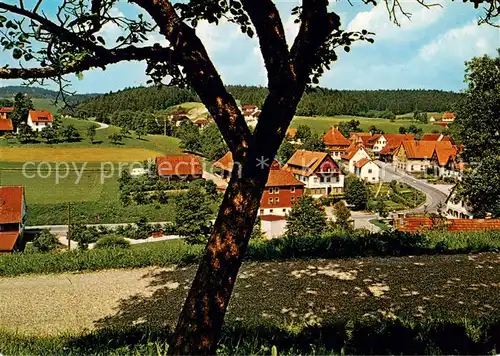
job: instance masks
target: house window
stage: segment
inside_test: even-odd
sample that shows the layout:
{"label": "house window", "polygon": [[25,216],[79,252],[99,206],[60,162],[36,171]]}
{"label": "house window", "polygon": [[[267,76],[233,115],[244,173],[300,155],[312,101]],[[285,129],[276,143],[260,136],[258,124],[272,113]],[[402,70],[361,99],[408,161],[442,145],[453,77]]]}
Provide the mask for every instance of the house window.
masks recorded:
{"label": "house window", "polygon": [[327,182],[331,182],[331,178],[329,177],[327,178],[326,179]]}
{"label": "house window", "polygon": [[295,187],[291,187],[290,190],[291,193],[295,193]]}
{"label": "house window", "polygon": [[269,194],[273,194],[273,188],[269,188]]}
{"label": "house window", "polygon": [[323,183],[324,181],[324,177],[320,177],[319,180],[320,178],[320,183]]}
{"label": "house window", "polygon": [[279,198],[275,198],[274,200],[276,205],[277,204],[279,203]]}
{"label": "house window", "polygon": [[318,178],[316,177],[314,177],[314,183],[318,183]]}
{"label": "house window", "polygon": [[375,177],[372,177],[372,180],[375,180]]}
{"label": "house window", "polygon": [[372,173],[372,169],[370,169],[369,168],[368,173]]}
{"label": "house window", "polygon": [[263,215],[264,213],[264,209],[260,209],[260,214]]}
{"label": "house window", "polygon": [[295,197],[291,197],[291,201],[292,203],[295,202]]}
{"label": "house window", "polygon": [[269,209],[269,213],[273,213],[273,209]]}
{"label": "house window", "polygon": [[275,194],[279,194],[279,188],[274,188],[274,192]]}
{"label": "house window", "polygon": [[286,212],[286,209],[281,210],[284,212]]}
{"label": "house window", "polygon": [[273,198],[269,198],[268,200],[268,204],[272,204],[273,202]]}

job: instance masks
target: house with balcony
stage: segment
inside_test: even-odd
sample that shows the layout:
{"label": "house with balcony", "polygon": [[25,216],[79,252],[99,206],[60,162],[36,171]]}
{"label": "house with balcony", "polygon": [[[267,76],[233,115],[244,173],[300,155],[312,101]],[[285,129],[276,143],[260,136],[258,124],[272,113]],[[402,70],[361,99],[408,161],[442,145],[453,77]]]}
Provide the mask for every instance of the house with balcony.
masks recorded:
{"label": "house with balcony", "polygon": [[334,194],[342,194],[344,191],[344,175],[337,164],[328,153],[303,150],[297,150],[282,169],[292,173],[297,180],[304,183],[305,193],[317,198]]}
{"label": "house with balcony", "polygon": [[4,186],[0,188],[0,253],[7,253],[22,250],[24,243],[23,239],[26,215],[26,206],[24,190],[24,186]]}
{"label": "house with balcony", "polygon": [[330,153],[332,158],[337,161],[340,161],[342,154],[344,154],[351,145],[351,142],[343,136],[343,135],[336,127],[332,127],[325,135],[324,133],[323,139],[325,146],[326,150]]}

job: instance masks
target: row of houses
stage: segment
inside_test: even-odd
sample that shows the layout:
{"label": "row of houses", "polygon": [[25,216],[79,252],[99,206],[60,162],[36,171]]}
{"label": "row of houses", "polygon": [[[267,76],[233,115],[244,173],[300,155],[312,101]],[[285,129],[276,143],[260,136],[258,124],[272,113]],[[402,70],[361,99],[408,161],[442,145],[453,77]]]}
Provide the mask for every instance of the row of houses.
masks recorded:
{"label": "row of houses", "polygon": [[[54,120],[52,115],[49,111],[31,110],[30,109],[26,123],[34,131],[40,131],[47,127],[52,126]],[[13,113],[14,109],[13,107],[2,107],[0,110],[0,135],[14,132],[14,127],[10,115]]]}

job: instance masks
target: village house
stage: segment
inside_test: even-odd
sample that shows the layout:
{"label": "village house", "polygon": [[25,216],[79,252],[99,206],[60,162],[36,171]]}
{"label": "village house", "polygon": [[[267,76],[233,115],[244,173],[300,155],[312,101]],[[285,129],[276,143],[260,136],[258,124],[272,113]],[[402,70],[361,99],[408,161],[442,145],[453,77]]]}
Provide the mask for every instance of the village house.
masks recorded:
{"label": "village house", "polygon": [[403,141],[414,140],[414,136],[410,134],[383,134],[377,137],[373,143],[373,147],[372,151],[376,154],[379,154],[389,143],[391,147],[395,145],[398,146]]}
{"label": "village house", "polygon": [[437,145],[435,149],[431,158],[431,164],[435,172],[439,177],[444,178],[454,178],[456,179],[461,177],[464,168],[464,164],[458,160],[458,150],[457,146],[451,145]]}
{"label": "village house", "polygon": [[368,132],[369,133],[361,132],[353,132],[355,133],[351,133],[350,137],[348,139],[351,143],[351,145],[362,145],[366,147],[370,146],[369,142],[372,137],[373,137],[372,133]]}
{"label": "village house", "polygon": [[302,150],[297,150],[284,167],[282,168],[292,173],[297,179],[305,184],[305,193],[311,195],[314,199],[333,194],[341,194],[344,190],[344,175],[330,155],[327,153]]}
{"label": "village house", "polygon": [[442,117],[437,115],[434,115],[430,117],[429,120],[430,123],[440,122],[442,121]]}
{"label": "village house", "polygon": [[445,123],[449,123],[454,122],[455,118],[455,114],[452,112],[445,112],[442,117],[442,122]]}
{"label": "village house", "polygon": [[332,127],[323,137],[324,144],[326,149],[331,155],[334,160],[341,160],[341,156],[345,153],[350,146],[351,142],[343,136],[343,135],[336,127]]}
{"label": "village house", "polygon": [[381,171],[379,166],[373,161],[369,158],[366,157],[354,163],[354,174],[361,180],[367,183],[371,183],[375,184],[380,182],[380,177]]}
{"label": "village house", "polygon": [[22,186],[5,186],[0,188],[0,253],[22,250],[24,242],[23,240],[26,212],[26,207],[24,189]]}
{"label": "village house", "polygon": [[457,197],[456,190],[456,185],[450,193],[445,202],[446,206],[446,216],[450,219],[473,219],[473,214],[471,209],[468,205],[464,200]]}
{"label": "village house", "polygon": [[274,160],[271,166],[267,182],[262,196],[259,213],[261,216],[268,215],[276,215],[285,216],[291,210],[293,206],[304,193],[304,183],[295,178],[291,172],[281,169],[278,162]]}
{"label": "village house", "polygon": [[14,108],[12,107],[1,107],[0,110],[0,120],[4,120],[8,119],[10,115],[14,110]]}
{"label": "village house", "polygon": [[203,178],[203,169],[201,159],[197,156],[186,154],[174,155],[159,157],[157,157],[155,162],[158,176],[169,180],[176,181],[182,180],[183,181],[192,181]]}
{"label": "village house", "polygon": [[203,129],[210,124],[211,120],[209,118],[203,117],[201,117],[196,119],[192,122],[200,129]]}
{"label": "village house", "polygon": [[437,142],[435,141],[403,141],[398,148],[394,151],[393,162],[394,167],[411,173],[424,172],[429,167],[431,167],[431,160],[436,149],[440,152],[442,152],[453,149],[453,145],[448,141]]}
{"label": "village house", "polygon": [[[399,147],[403,141],[413,141],[414,139],[413,135],[399,134],[392,135],[388,134],[390,135],[385,135],[383,147],[380,151],[379,150],[376,154],[381,161],[388,162],[392,162],[394,153]],[[377,145],[381,145],[378,139],[377,141]],[[381,146],[376,146],[379,147]]]}
{"label": "village house", "polygon": [[1,136],[7,133],[11,133],[13,130],[13,124],[11,120],[9,119],[0,119],[0,136]]}
{"label": "village house", "polygon": [[444,141],[448,141],[454,144],[454,140],[450,136],[446,136],[441,133],[431,133],[429,134],[424,134],[420,140],[421,141],[434,141],[439,142]]}
{"label": "village house", "polygon": [[[285,216],[292,208],[295,203],[304,193],[304,183],[295,178],[293,174],[287,170],[281,169],[278,162],[275,159],[271,165],[267,182],[261,200],[259,214],[263,216],[268,215],[274,215]],[[220,159],[213,166],[221,170],[220,176],[225,180],[229,180],[234,166],[231,152],[229,152]]]}
{"label": "village house", "polygon": [[27,121],[27,125],[34,131],[41,131],[46,127],[51,127],[53,122],[53,118],[52,114],[48,111],[40,111],[30,110],[29,113]]}
{"label": "village house", "polygon": [[366,148],[361,144],[356,144],[358,145],[353,145],[349,147],[345,153],[341,156],[342,162],[342,166],[346,168],[348,172],[353,173],[355,172],[354,164],[364,158],[371,160],[370,155]]}

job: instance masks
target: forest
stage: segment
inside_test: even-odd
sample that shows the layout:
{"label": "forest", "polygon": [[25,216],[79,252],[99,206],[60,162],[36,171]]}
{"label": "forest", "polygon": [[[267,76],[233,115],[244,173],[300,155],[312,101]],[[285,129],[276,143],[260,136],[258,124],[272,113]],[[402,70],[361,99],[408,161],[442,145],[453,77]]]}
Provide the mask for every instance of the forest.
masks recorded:
{"label": "forest", "polygon": [[[436,90],[390,90],[358,91],[336,90],[319,88],[311,90],[304,95],[297,109],[297,115],[304,116],[325,116],[344,115],[377,116],[378,112],[389,111],[397,115],[416,111],[429,112],[441,112],[453,110],[454,105],[460,98],[462,94]],[[79,104],[76,108],[77,115],[81,117],[95,116],[99,118],[106,117],[117,111],[124,110],[142,111],[151,112],[167,109],[171,106],[191,101],[200,101],[195,93],[189,90],[172,87],[140,87],[128,89],[91,98]],[[244,86],[228,86],[228,90],[244,105],[249,104],[262,107],[268,92],[266,87]]]}

